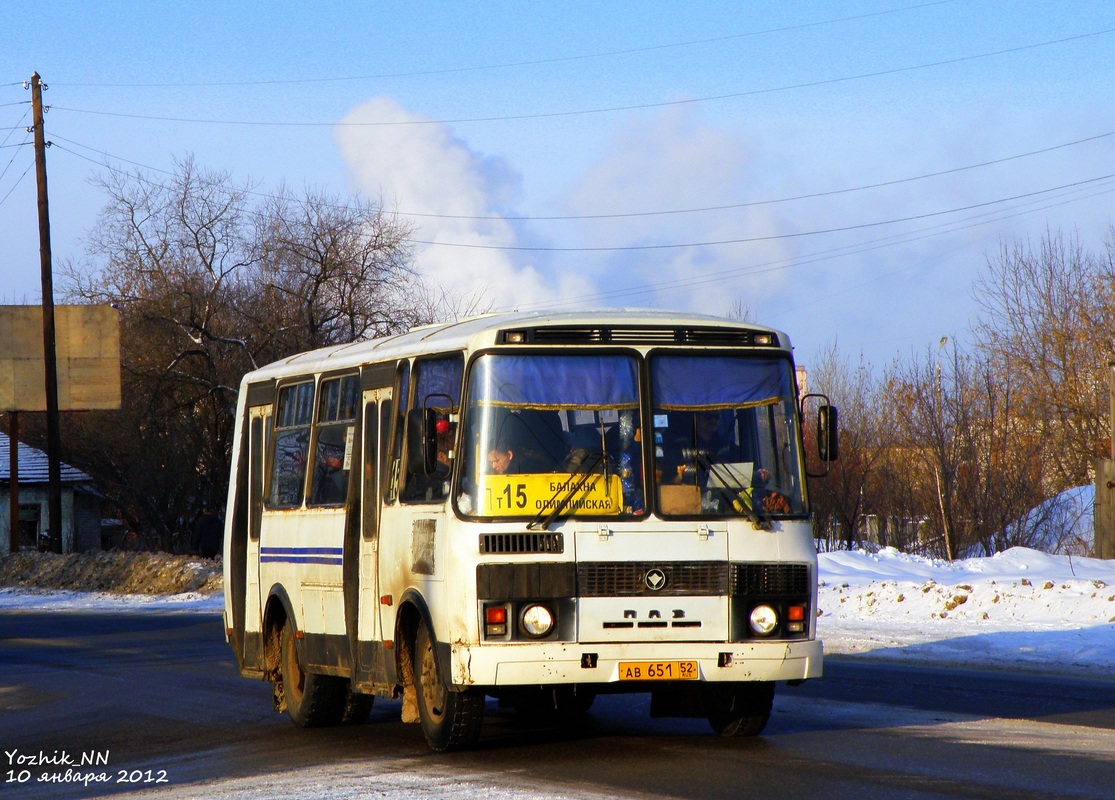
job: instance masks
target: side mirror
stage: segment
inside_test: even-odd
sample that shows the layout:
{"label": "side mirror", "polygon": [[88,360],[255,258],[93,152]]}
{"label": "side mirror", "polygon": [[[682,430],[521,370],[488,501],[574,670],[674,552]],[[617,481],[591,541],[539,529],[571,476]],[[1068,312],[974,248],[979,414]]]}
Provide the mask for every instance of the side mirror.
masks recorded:
{"label": "side mirror", "polygon": [[407,471],[409,475],[428,474],[433,472],[436,466],[437,456],[436,414],[433,408],[414,408],[409,411],[407,417]]}
{"label": "side mirror", "polygon": [[[801,396],[800,405],[800,411],[803,422],[810,417],[809,409],[814,407],[817,417],[816,440],[817,456],[822,465],[823,471],[816,473],[810,472],[807,466],[807,474],[811,477],[823,477],[828,474],[828,463],[836,460],[838,455],[838,417],[837,408],[833,406],[826,395],[812,393]],[[816,398],[816,405],[808,403],[812,398]],[[807,448],[811,454],[811,447]]]}
{"label": "side mirror", "polygon": [[838,411],[835,406],[828,404],[818,407],[817,438],[820,459],[825,462],[835,461],[838,457]]}

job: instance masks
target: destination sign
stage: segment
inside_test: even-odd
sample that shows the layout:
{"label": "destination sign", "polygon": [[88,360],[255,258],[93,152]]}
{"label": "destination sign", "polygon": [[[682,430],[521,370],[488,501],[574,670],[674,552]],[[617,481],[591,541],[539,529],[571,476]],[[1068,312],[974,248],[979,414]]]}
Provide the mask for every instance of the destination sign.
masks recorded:
{"label": "destination sign", "polygon": [[533,516],[550,513],[559,508],[558,514],[578,516],[618,515],[622,509],[622,485],[618,475],[584,474],[562,473],[532,473],[509,475],[489,474],[481,479],[479,503],[481,516]]}

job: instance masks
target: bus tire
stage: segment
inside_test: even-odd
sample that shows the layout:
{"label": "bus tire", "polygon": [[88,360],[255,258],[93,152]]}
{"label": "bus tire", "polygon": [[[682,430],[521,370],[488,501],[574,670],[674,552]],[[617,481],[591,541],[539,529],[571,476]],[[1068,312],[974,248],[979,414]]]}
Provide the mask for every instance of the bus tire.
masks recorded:
{"label": "bus tire", "polygon": [[717,734],[727,737],[739,737],[756,736],[765,728],[771,713],[775,686],[774,682],[710,683],[704,685],[704,698],[706,714],[710,725]]}
{"label": "bus tire", "polygon": [[345,703],[345,685],[342,679],[312,673],[304,670],[298,658],[293,626],[289,621],[284,627],[281,635],[280,654],[281,662],[280,667],[283,695],[291,721],[298,727],[316,727],[335,724],[341,721]]}
{"label": "bus tire", "polygon": [[415,641],[414,660],[415,689],[421,727],[429,746],[436,751],[443,752],[467,748],[475,744],[479,737],[483,720],[485,700],[484,695],[473,690],[451,691],[440,670],[431,635],[425,622],[419,625]]}

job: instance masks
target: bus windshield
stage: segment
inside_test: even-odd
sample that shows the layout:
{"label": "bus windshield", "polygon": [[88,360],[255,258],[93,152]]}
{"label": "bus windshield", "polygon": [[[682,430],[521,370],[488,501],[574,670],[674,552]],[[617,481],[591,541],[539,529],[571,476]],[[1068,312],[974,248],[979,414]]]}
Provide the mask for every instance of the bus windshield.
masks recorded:
{"label": "bus windshield", "polygon": [[461,514],[485,517],[527,517],[543,520],[551,516],[608,517],[644,515],[641,438],[639,432],[638,362],[634,356],[619,354],[529,354],[487,354],[473,362],[463,417],[461,484],[456,497]]}
{"label": "bus windshield", "polygon": [[802,475],[796,428],[796,404],[791,362],[787,359],[744,355],[659,353],[650,359],[652,420],[655,449],[654,467],[658,509],[663,516],[746,516],[754,520],[805,513],[802,488]]}

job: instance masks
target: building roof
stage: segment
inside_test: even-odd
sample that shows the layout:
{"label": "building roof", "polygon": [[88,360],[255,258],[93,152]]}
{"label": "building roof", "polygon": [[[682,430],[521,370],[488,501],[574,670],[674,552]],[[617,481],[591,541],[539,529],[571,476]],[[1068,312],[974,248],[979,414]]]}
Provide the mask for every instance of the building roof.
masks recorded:
{"label": "building roof", "polygon": [[[43,451],[20,442],[18,446],[18,479],[20,485],[45,484],[49,481],[47,453]],[[11,441],[8,435],[0,432],[0,482],[10,483],[10,453]],[[90,476],[75,467],[62,463],[60,466],[62,483],[82,483],[91,482]]]}

